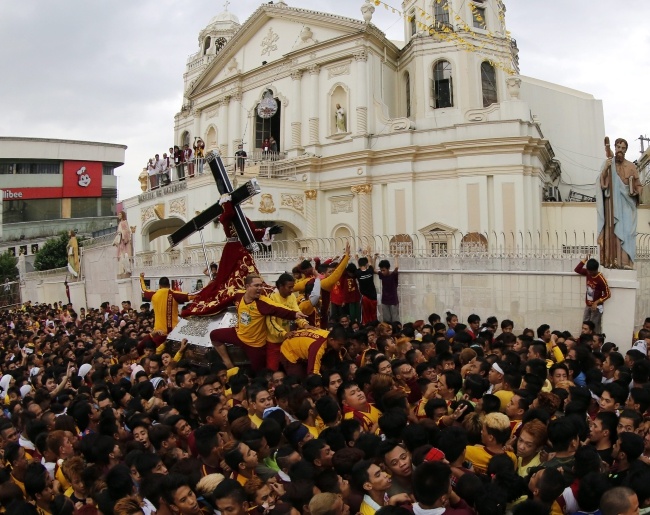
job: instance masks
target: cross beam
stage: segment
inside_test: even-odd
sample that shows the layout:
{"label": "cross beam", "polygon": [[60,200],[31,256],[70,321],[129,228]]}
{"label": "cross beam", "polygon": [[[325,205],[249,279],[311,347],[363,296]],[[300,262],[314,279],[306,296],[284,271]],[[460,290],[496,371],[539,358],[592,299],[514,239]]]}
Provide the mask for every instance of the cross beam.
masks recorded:
{"label": "cross beam", "polygon": [[[260,193],[261,189],[255,178],[251,180],[234,191],[226,170],[220,157],[211,151],[206,155],[205,160],[209,165],[220,195],[230,194],[235,216],[232,223],[239,239],[243,246],[253,253],[259,250],[259,245],[256,241],[252,231],[241,209],[240,204],[256,194]],[[173,248],[186,238],[199,231],[220,215],[223,210],[221,205],[217,202],[195,217],[167,238]]]}

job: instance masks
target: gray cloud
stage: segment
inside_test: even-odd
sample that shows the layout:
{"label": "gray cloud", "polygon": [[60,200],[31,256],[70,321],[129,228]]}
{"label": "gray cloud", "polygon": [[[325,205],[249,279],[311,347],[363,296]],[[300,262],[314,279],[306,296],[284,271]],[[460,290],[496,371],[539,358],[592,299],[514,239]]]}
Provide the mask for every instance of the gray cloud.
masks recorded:
{"label": "gray cloud", "polygon": [[[0,19],[0,59],[4,71],[0,84],[0,135],[69,138],[123,143],[129,146],[125,165],[119,169],[121,198],[138,194],[139,188],[136,178],[149,156],[168,149],[173,137],[173,117],[181,105],[183,74],[187,57],[198,49],[197,34],[223,7],[223,3],[203,0],[180,4],[169,0],[119,0],[92,2],[77,0],[46,2],[29,1],[23,2],[4,2]],[[605,0],[586,2],[508,0],[507,24],[520,49],[521,73],[591,93],[604,101],[607,133],[613,137],[627,137],[635,157],[638,144],[632,141],[647,128],[648,110],[644,86],[648,83],[650,59],[646,52],[650,39],[641,23],[650,13],[650,4],[642,0],[612,3]],[[360,19],[361,0],[345,1],[288,0],[290,5],[340,14]],[[392,39],[402,39],[404,20],[379,5],[372,21]],[[242,0],[229,6],[242,22],[263,2]],[[401,2],[390,1],[397,10]]]}

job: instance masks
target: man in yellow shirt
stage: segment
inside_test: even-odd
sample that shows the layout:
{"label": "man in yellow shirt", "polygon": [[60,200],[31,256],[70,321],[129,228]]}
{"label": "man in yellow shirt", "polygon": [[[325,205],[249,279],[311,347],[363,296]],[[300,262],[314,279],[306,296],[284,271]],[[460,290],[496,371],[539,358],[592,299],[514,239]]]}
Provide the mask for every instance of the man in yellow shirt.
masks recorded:
{"label": "man in yellow shirt", "polygon": [[374,515],[378,510],[384,506],[390,505],[394,506],[411,501],[407,493],[402,493],[389,497],[387,493],[392,484],[390,476],[371,460],[364,460],[355,464],[352,468],[350,482],[355,489],[365,494],[359,510],[361,515]]}
{"label": "man in yellow shirt", "polygon": [[311,374],[320,374],[322,358],[329,349],[338,353],[346,341],[346,331],[340,326],[336,326],[330,331],[319,329],[308,329],[297,331],[284,341],[281,346],[281,362],[287,374],[303,378]]}
{"label": "man in yellow shirt", "polygon": [[166,277],[159,278],[159,289],[155,291],[147,289],[144,280],[144,273],[140,273],[140,280],[143,297],[152,304],[154,312],[154,329],[152,333],[152,337],[157,346],[164,342],[167,335],[178,323],[178,304],[189,302],[195,296],[182,292],[175,291],[170,288],[170,280]]}
{"label": "man in yellow shirt", "polygon": [[226,343],[242,347],[250,361],[252,370],[256,372],[266,367],[267,359],[267,352],[266,345],[268,333],[266,323],[266,316],[274,316],[291,320],[305,319],[303,312],[290,310],[261,295],[264,283],[258,274],[249,274],[244,281],[246,290],[234,293],[233,301],[237,311],[238,322],[236,327],[215,329],[210,334],[212,343],[225,365],[229,368],[233,368],[233,364],[224,345]]}
{"label": "man in yellow shirt", "polygon": [[249,407],[252,412],[249,417],[253,423],[258,428],[262,425],[264,410],[274,406],[273,398],[267,389],[257,384],[253,384],[248,389],[248,393]]}
{"label": "man in yellow shirt", "polygon": [[[345,271],[350,257],[350,245],[348,241],[345,248],[345,254],[337,266],[328,267],[328,272],[320,277],[321,297],[320,308],[318,311],[318,319],[321,329],[325,329],[327,327],[329,316],[328,316],[330,300],[330,293]],[[307,277],[295,283],[294,287],[294,291],[299,292],[304,292],[306,285],[310,282],[315,280],[311,273]],[[312,322],[312,325],[319,325],[317,324]]]}
{"label": "man in yellow shirt", "polygon": [[[279,366],[281,353],[280,349],[282,342],[291,334],[291,321],[280,317],[271,316],[266,318],[266,324],[268,333],[267,340],[267,367],[272,370],[277,370]],[[269,297],[272,301],[293,311],[300,311],[296,297],[293,293],[295,281],[292,275],[287,273],[282,273],[276,282],[276,290]],[[296,325],[302,329],[306,328],[309,323],[305,320],[296,320]]]}
{"label": "man in yellow shirt", "polygon": [[370,433],[375,433],[378,429],[378,420],[382,413],[367,401],[365,394],[355,382],[349,381],[343,383],[339,388],[337,392],[339,403],[343,406],[345,419],[355,419],[360,423],[363,430]]}
{"label": "man in yellow shirt", "polygon": [[511,435],[510,419],[504,414],[496,412],[486,415],[483,424],[481,435],[482,445],[469,445],[466,449],[466,459],[471,462],[476,473],[482,475],[486,474],[488,465],[493,456],[506,453],[513,462],[515,469],[517,466],[517,458],[512,452],[503,450]]}

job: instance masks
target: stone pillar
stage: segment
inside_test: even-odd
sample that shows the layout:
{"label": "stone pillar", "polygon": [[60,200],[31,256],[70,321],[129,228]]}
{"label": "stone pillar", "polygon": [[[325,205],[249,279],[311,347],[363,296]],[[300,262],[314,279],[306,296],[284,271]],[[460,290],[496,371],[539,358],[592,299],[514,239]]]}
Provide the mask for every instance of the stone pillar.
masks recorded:
{"label": "stone pillar", "polygon": [[230,105],[230,96],[228,96],[223,99],[221,106],[222,111],[221,118],[224,123],[221,124],[219,134],[218,132],[218,137],[221,141],[219,145],[220,152],[222,156],[230,156],[229,149],[228,141],[232,136],[232,132],[229,125],[230,121],[229,117]]}
{"label": "stone pillar", "polygon": [[305,193],[306,200],[305,211],[307,222],[307,236],[311,238],[317,237],[317,229],[318,225],[317,216],[317,190],[306,190]]}
{"label": "stone pillar", "polygon": [[372,184],[361,184],[363,185],[352,186],[351,190],[353,194],[357,195],[358,201],[358,236],[362,238],[370,238],[373,234],[372,201],[371,195],[372,191]]}
{"label": "stone pillar", "polygon": [[[200,109],[195,109],[193,113],[194,115],[194,121],[192,138],[201,137],[202,137],[201,133],[200,122],[201,122],[202,110]],[[190,143],[190,147],[192,147],[192,140]]]}
{"label": "stone pillar", "polygon": [[[309,145],[317,145],[319,142],[319,107],[320,103],[318,100],[311,103],[309,123]],[[317,65],[313,65],[309,67],[310,81],[310,88],[313,99],[319,99],[319,79],[320,67]]]}
{"label": "stone pillar", "polygon": [[368,55],[366,49],[362,49],[355,52],[354,55],[356,62],[356,73],[357,77],[356,84],[357,93],[356,98],[357,102],[356,111],[357,116],[356,127],[356,135],[366,135],[368,131],[367,121],[368,99],[367,91],[368,87],[367,80],[367,63]]}
{"label": "stone pillar", "polygon": [[636,295],[640,285],[637,278],[637,270],[602,269],[603,274],[607,281],[612,296],[604,304],[604,311],[602,319],[602,332],[606,334],[606,340],[616,343],[623,355],[631,346],[635,327]]}
{"label": "stone pillar", "polygon": [[229,135],[232,142],[232,154],[228,155],[234,155],[238,148],[238,145],[242,142],[241,119],[244,112],[241,108],[242,95],[240,90],[231,97],[232,103],[232,109],[230,109]]}
{"label": "stone pillar", "polygon": [[297,149],[302,149],[302,128],[301,124],[302,110],[302,102],[301,98],[302,86],[302,80],[303,70],[294,70],[291,74],[293,89],[293,95],[291,112],[292,116],[291,128],[292,132],[292,148]]}

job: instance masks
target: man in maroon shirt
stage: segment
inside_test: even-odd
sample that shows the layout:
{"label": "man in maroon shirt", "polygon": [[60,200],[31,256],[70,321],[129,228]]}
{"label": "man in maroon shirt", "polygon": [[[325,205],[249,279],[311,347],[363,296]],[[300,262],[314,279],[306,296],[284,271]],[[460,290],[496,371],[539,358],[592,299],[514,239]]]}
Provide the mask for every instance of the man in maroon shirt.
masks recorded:
{"label": "man in maroon shirt", "polygon": [[398,288],[398,264],[396,259],[394,271],[390,272],[390,263],[387,259],[379,262],[379,271],[378,276],[382,283],[381,298],[381,307],[382,321],[388,323],[399,321],[399,303],[397,290]]}
{"label": "man in maroon shirt", "polygon": [[601,322],[604,302],[611,296],[607,281],[599,271],[599,265],[598,261],[593,259],[583,260],[575,267],[575,272],[586,277],[586,290],[585,301],[586,305],[583,317],[583,321],[590,321],[594,323],[595,328],[594,333],[601,334]]}

